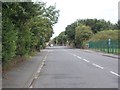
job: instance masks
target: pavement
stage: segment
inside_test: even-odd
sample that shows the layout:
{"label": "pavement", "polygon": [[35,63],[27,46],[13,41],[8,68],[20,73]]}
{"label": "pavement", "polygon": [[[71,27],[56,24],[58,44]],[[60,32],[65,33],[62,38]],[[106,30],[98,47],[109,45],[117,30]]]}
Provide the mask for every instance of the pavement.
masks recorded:
{"label": "pavement", "polygon": [[118,79],[120,76],[120,75],[118,71],[118,58],[115,58],[109,57],[93,51],[87,51],[79,49],[70,49],[66,47],[62,46],[52,46],[54,47],[49,47],[44,50],[40,53],[32,58],[30,58],[32,59],[21,64],[17,67],[11,71],[10,70],[7,74],[8,79],[3,79],[3,88],[23,88],[27,87],[32,88],[118,88],[119,84]]}
{"label": "pavement", "polygon": [[45,50],[43,50],[35,56],[33,57],[29,60],[23,62],[19,64],[17,65],[19,66],[17,66],[11,70],[7,72],[4,76],[6,77],[4,79],[3,77],[2,84],[2,88],[28,88],[33,79],[34,76],[38,68],[41,64],[43,59],[47,53],[47,51]]}

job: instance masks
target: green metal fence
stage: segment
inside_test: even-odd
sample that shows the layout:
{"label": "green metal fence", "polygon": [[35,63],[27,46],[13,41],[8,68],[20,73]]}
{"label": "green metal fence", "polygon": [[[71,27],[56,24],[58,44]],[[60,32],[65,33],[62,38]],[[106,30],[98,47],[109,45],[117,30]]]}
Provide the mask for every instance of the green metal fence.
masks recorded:
{"label": "green metal fence", "polygon": [[120,54],[120,50],[118,42],[118,40],[100,40],[102,41],[97,41],[91,42],[93,41],[89,42],[89,47],[90,49],[94,49],[99,51],[108,52],[106,53]]}

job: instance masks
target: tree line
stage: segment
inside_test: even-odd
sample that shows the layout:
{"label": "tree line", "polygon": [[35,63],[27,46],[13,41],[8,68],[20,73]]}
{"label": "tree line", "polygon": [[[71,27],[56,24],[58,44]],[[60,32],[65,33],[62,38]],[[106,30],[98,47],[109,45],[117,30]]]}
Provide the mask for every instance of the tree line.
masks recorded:
{"label": "tree line", "polygon": [[103,19],[79,19],[69,25],[67,25],[67,28],[66,26],[65,31],[61,32],[58,36],[53,39],[53,41],[55,44],[64,45],[68,44],[78,48],[84,48],[84,43],[88,41],[91,37],[92,39],[92,36],[96,35],[98,32],[112,30],[120,30],[120,22],[119,20],[117,24],[114,24],[109,21],[106,21]]}
{"label": "tree line", "polygon": [[46,3],[42,2],[36,2],[38,3],[30,2],[3,2],[2,5],[2,58],[3,64],[8,62],[11,61],[12,61],[12,59],[19,56],[20,57],[22,57],[26,55],[32,55],[30,54],[36,51],[40,51],[43,48],[45,48],[46,44],[50,39],[53,33],[53,27],[55,23],[57,23],[59,15],[59,11],[58,9],[57,11],[55,6],[46,6]]}

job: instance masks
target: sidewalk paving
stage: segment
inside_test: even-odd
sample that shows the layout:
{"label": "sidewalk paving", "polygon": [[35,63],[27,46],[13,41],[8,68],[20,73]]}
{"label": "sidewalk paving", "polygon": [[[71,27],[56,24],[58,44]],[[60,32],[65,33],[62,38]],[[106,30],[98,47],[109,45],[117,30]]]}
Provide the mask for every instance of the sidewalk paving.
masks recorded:
{"label": "sidewalk paving", "polygon": [[40,66],[43,59],[47,53],[47,50],[43,50],[35,56],[33,57],[29,60],[25,61],[21,63],[16,67],[6,73],[5,75],[6,79],[5,77],[2,81],[2,88],[28,88],[30,83],[31,83],[32,80],[34,75],[37,71],[38,67]]}

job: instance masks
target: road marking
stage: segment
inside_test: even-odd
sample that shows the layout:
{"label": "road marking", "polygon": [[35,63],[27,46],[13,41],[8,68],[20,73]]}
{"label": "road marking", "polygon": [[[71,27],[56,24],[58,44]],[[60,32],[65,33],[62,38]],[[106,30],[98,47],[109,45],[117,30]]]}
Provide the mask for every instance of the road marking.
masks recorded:
{"label": "road marking", "polygon": [[115,75],[120,77],[120,75],[112,71],[109,72]]}
{"label": "road marking", "polygon": [[43,61],[41,67],[45,64]]}
{"label": "road marking", "polygon": [[89,61],[85,59],[82,59],[85,61],[89,63],[91,61]]}
{"label": "road marking", "polygon": [[34,79],[37,79],[39,77],[39,73],[37,73],[34,77]]}
{"label": "road marking", "polygon": [[77,58],[82,59],[82,57],[78,56],[77,57]]}
{"label": "road marking", "polygon": [[43,61],[41,65],[38,69],[37,72],[38,73],[40,73],[42,68],[43,67],[45,63]]}
{"label": "road marking", "polygon": [[41,69],[42,68],[38,69],[37,73],[40,73]]}
{"label": "road marking", "polygon": [[39,78],[37,77],[37,76],[33,78],[35,79]]}
{"label": "road marking", "polygon": [[[49,50],[45,50],[48,51],[44,58],[42,60],[41,64],[38,68],[36,73],[33,74],[32,79],[29,80],[31,80],[29,84],[29,81],[27,81],[24,87],[27,88],[25,87],[33,88],[33,86],[32,86],[34,82],[34,80],[36,80],[38,78],[42,68],[44,65],[47,58],[48,54],[50,51]],[[30,86],[27,86],[27,82],[29,85]]]}
{"label": "road marking", "polygon": [[47,58],[47,54],[44,58],[45,61]]}
{"label": "road marking", "polygon": [[44,58],[43,62],[47,61],[45,60]]}
{"label": "road marking", "polygon": [[29,88],[33,88],[32,84]]}
{"label": "road marking", "polygon": [[93,65],[101,69],[103,69],[105,68],[101,66],[94,63],[91,65]]}
{"label": "road marking", "polygon": [[36,79],[38,78],[38,75],[37,75],[33,78]]}
{"label": "road marking", "polygon": [[[38,70],[37,70],[37,74],[40,73],[43,66],[43,67],[47,58],[48,52],[47,55],[44,57],[43,61],[42,61],[41,66],[38,68]],[[48,51],[49,52],[49,51]]]}

